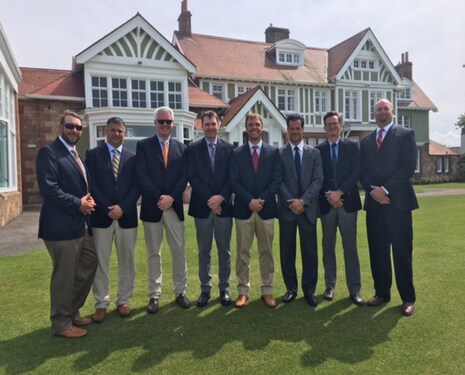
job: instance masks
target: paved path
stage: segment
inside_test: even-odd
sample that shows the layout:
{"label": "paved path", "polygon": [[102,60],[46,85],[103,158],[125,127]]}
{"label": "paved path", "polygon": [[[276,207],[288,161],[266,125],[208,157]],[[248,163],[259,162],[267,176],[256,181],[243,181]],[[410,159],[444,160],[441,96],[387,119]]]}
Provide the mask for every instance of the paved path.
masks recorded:
{"label": "paved path", "polygon": [[[34,206],[30,207],[25,207],[23,212],[16,218],[0,229],[0,257],[19,253],[32,251],[37,249],[44,248],[43,241],[37,238],[39,210],[40,206]],[[428,189],[426,186],[423,193],[418,193],[417,196],[450,195],[465,195],[465,189]]]}

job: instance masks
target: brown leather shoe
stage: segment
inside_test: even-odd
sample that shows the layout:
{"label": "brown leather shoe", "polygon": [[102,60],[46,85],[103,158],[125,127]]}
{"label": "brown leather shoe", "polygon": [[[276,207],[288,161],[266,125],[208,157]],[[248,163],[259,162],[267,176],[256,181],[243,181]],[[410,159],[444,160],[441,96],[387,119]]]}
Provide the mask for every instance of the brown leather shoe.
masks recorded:
{"label": "brown leather shoe", "polygon": [[265,305],[271,308],[275,308],[276,306],[276,302],[272,294],[265,294],[261,296],[264,301]]}
{"label": "brown leather shoe", "polygon": [[411,316],[413,315],[415,311],[415,307],[413,303],[408,302],[404,302],[402,306],[402,314],[405,316]]}
{"label": "brown leather shoe", "polygon": [[97,308],[94,314],[93,318],[93,322],[98,323],[102,323],[105,319],[106,315],[106,311],[107,312],[105,308]]}
{"label": "brown leather shoe", "polygon": [[242,308],[246,306],[248,298],[248,296],[243,294],[240,294],[237,298],[235,302],[235,307],[238,308]]}
{"label": "brown leather shoe", "polygon": [[74,326],[70,326],[68,329],[60,333],[54,335],[57,336],[58,336],[66,338],[79,338],[83,337],[87,335],[87,331]]}
{"label": "brown leather shoe", "polygon": [[83,317],[82,318],[78,312],[73,318],[72,316],[72,321],[73,325],[79,327],[83,326],[87,326],[91,324],[92,323],[92,319]]}
{"label": "brown leather shoe", "polygon": [[387,299],[383,297],[375,295],[375,296],[366,303],[367,306],[374,307],[382,305],[390,301]]}
{"label": "brown leather shoe", "polygon": [[117,306],[117,308],[118,312],[121,317],[128,317],[131,313],[131,311],[128,305],[126,304],[121,304]]}

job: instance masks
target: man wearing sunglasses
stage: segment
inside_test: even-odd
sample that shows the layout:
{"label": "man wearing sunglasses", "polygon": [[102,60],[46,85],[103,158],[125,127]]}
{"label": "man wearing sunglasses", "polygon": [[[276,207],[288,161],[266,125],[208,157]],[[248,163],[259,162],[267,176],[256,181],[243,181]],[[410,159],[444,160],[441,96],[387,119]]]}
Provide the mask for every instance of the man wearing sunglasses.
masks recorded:
{"label": "man wearing sunglasses", "polygon": [[36,162],[37,178],[41,195],[43,199],[39,222],[39,238],[43,239],[53,263],[50,288],[52,333],[57,336],[68,338],[77,338],[85,336],[88,332],[78,327],[91,324],[91,319],[81,317],[79,311],[84,304],[93,282],[98,262],[93,239],[89,230],[85,230],[88,223],[88,217],[94,210],[96,205],[89,191],[89,175],[75,147],[81,136],[83,129],[80,116],[76,112],[66,111],[60,119],[59,134],[55,141],[41,148],[37,156]]}
{"label": "man wearing sunglasses", "polygon": [[173,283],[176,301],[179,306],[186,309],[191,307],[191,303],[185,295],[185,290],[187,286],[187,269],[185,253],[183,194],[187,184],[187,146],[170,136],[174,128],[174,114],[170,107],[160,107],[155,110],[155,124],[156,134],[152,137],[138,142],[136,153],[136,174],[142,196],[140,219],[143,221],[148,265],[149,296],[148,313],[155,314],[158,310],[162,284],[161,249],[164,227],[172,256]]}

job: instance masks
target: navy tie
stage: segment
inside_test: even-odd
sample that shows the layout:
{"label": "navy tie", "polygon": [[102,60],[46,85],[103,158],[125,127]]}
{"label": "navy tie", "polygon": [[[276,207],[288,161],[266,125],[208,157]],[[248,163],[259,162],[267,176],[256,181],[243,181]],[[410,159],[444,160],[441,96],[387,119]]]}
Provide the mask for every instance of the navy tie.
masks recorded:
{"label": "navy tie", "polygon": [[334,188],[336,189],[338,188],[337,175],[337,162],[338,160],[336,152],[337,145],[338,144],[335,143],[331,144],[331,156],[332,168],[333,176]]}
{"label": "navy tie", "polygon": [[301,160],[299,147],[295,146],[294,149],[295,153],[294,154],[294,159],[297,177],[297,181],[299,196],[300,197],[302,193],[301,188]]}

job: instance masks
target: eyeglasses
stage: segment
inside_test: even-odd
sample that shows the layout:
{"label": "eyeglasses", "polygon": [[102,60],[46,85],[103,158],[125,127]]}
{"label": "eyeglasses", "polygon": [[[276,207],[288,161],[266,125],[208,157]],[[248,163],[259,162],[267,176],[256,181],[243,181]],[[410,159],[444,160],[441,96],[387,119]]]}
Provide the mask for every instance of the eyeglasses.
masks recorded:
{"label": "eyeglasses", "polygon": [[158,124],[163,125],[163,124],[170,125],[172,124],[173,120],[169,119],[165,120],[161,119],[161,120],[159,119],[157,120]]}
{"label": "eyeglasses", "polygon": [[66,123],[62,125],[64,126],[64,127],[69,130],[74,130],[74,129],[78,131],[82,131],[83,130],[83,126],[79,125],[72,124]]}

